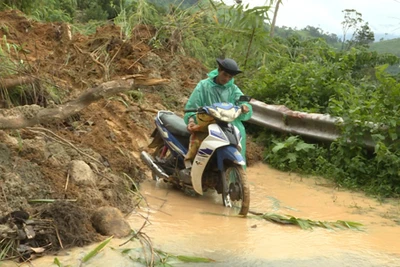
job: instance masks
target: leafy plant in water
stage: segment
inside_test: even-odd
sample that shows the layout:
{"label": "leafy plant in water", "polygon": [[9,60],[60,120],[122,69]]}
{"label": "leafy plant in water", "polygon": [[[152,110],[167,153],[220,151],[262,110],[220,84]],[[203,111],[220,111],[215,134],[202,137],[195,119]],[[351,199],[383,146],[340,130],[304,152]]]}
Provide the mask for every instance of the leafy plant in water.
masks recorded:
{"label": "leafy plant in water", "polygon": [[[155,249],[154,252],[154,261],[151,266],[162,266],[166,267],[167,266],[172,267],[176,264],[189,263],[210,263],[215,262],[215,260],[208,258],[194,256],[180,255],[171,254],[161,250]],[[145,259],[141,257],[129,256],[132,261],[140,263],[145,266],[149,266],[149,263]],[[134,254],[141,253],[141,249],[125,249],[120,252],[125,255],[129,255],[132,251],[136,253]],[[142,250],[142,254],[146,254],[143,252]]]}
{"label": "leafy plant in water", "polygon": [[[254,215],[247,215],[247,218],[251,218],[262,219],[272,222],[280,224],[289,225],[296,225],[305,230],[310,229],[314,227],[319,227],[329,229],[336,229],[334,228],[344,229],[361,230],[362,224],[357,222],[338,220],[335,222],[320,221],[316,221],[308,219],[298,218],[291,215],[284,215],[273,213],[264,213],[249,211],[249,213]],[[206,212],[203,213],[207,214],[221,216],[225,216],[230,217],[232,215],[228,215]],[[233,215],[236,217],[241,215]]]}
{"label": "leafy plant in water", "polygon": [[173,266],[173,264],[178,263],[208,263],[215,262],[214,260],[207,258],[191,256],[181,255],[176,255],[172,254],[159,250],[155,250],[156,254],[158,258],[158,262],[156,262],[156,266]]}
{"label": "leafy plant in water", "polygon": [[296,225],[305,230],[310,229],[314,227],[319,227],[329,229],[336,229],[334,228],[345,229],[360,230],[362,224],[360,223],[349,221],[338,220],[335,222],[320,221],[316,221],[308,219],[297,218],[293,216],[289,215],[283,215],[271,213],[260,214],[256,215],[256,217],[269,221],[281,224],[287,224]]}

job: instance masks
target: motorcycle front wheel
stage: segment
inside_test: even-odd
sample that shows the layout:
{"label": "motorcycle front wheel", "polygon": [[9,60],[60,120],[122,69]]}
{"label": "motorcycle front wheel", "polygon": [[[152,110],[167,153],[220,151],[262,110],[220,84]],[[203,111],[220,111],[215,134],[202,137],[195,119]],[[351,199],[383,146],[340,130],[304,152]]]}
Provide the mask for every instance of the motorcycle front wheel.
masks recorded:
{"label": "motorcycle front wheel", "polygon": [[246,173],[242,166],[236,166],[230,166],[226,168],[222,178],[226,183],[227,188],[222,190],[222,198],[224,206],[231,207],[239,211],[239,215],[247,215],[249,210],[250,200],[250,191],[247,179]]}

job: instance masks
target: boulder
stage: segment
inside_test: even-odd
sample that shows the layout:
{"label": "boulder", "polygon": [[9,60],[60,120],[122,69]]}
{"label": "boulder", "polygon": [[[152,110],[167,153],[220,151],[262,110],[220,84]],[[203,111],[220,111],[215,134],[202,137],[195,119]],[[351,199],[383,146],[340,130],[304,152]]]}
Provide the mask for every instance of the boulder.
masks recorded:
{"label": "boulder", "polygon": [[72,181],[78,185],[94,185],[95,183],[95,175],[89,165],[84,162],[85,161],[79,160],[72,160],[69,165],[69,173],[71,180]]}
{"label": "boulder", "polygon": [[108,236],[112,235],[119,238],[127,236],[131,233],[131,228],[128,222],[124,218],[121,212],[117,208],[111,207],[102,207],[97,209],[92,216],[91,220],[94,227],[98,233]]}

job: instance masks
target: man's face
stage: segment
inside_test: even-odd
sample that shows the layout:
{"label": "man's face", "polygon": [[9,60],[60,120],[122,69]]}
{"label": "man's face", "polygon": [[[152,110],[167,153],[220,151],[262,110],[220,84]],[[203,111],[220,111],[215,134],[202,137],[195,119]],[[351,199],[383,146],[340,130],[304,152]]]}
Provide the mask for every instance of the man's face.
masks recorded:
{"label": "man's face", "polygon": [[234,76],[222,70],[220,70],[217,78],[217,83],[222,84],[220,85],[224,85],[230,81],[233,77]]}

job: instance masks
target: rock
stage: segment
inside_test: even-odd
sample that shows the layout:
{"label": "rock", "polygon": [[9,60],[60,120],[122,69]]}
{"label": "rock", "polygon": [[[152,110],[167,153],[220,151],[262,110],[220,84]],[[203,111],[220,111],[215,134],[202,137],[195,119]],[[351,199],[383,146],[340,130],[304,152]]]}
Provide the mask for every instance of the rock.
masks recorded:
{"label": "rock", "polygon": [[10,151],[6,145],[2,143],[0,143],[0,164],[7,164],[10,160]]}
{"label": "rock", "polygon": [[97,232],[103,235],[107,236],[112,235],[119,238],[127,236],[131,233],[131,229],[129,223],[124,219],[122,214],[117,208],[111,207],[101,207],[95,211],[91,219],[93,225]]}
{"label": "rock", "polygon": [[147,69],[151,70],[151,72],[147,74],[148,79],[149,78],[160,79],[162,78],[161,72],[161,68],[163,65],[163,60],[156,54],[152,52],[148,52],[147,55],[140,60],[141,63],[146,66]]}
{"label": "rock", "polygon": [[55,166],[64,166],[68,164],[71,160],[71,158],[66,152],[64,148],[65,147],[60,144],[55,142],[48,142],[45,146],[45,150],[43,154],[44,154],[45,158],[48,159],[51,164]]}
{"label": "rock", "polygon": [[95,175],[89,165],[84,162],[85,161],[79,160],[72,160],[69,165],[69,173],[71,180],[75,182],[78,185],[94,185],[95,183]]}

